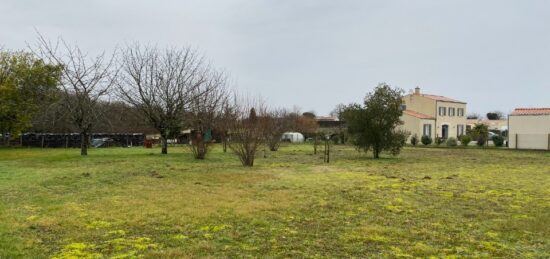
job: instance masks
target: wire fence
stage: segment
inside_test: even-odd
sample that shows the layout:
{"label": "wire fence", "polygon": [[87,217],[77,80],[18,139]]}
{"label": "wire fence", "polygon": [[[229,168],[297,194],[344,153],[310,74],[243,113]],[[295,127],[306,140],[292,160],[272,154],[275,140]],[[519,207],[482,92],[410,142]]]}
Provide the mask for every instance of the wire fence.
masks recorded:
{"label": "wire fence", "polygon": [[[14,142],[18,143],[12,143],[13,146],[31,147],[50,148],[78,148],[81,144],[81,135],[77,133],[26,133],[19,136],[21,137]],[[143,133],[92,133],[88,141],[92,143],[96,140],[101,140],[101,147],[120,147],[143,146],[145,137]]]}

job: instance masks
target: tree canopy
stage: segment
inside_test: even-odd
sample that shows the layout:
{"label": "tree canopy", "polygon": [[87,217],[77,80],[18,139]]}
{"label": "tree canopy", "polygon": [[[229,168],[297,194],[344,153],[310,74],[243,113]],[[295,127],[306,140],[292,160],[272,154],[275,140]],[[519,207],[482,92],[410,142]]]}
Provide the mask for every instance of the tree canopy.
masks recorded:
{"label": "tree canopy", "polygon": [[5,134],[17,135],[23,130],[31,126],[31,121],[33,117],[43,106],[53,102],[57,96],[58,90],[57,86],[61,71],[61,67],[47,64],[42,60],[35,57],[32,54],[24,52],[12,52],[4,51],[0,53],[0,133]]}
{"label": "tree canopy", "polygon": [[343,115],[348,127],[348,132],[351,136],[352,142],[357,148],[366,152],[372,150],[375,158],[379,158],[381,151],[388,151],[393,155],[399,154],[400,150],[404,145],[409,134],[397,128],[404,123],[400,119],[402,112],[401,106],[402,102],[403,90],[397,88],[393,88],[386,84],[382,83],[375,88],[373,92],[366,95],[363,105],[357,104],[351,104],[344,109]]}
{"label": "tree canopy", "polygon": [[504,118],[504,114],[502,112],[498,111],[494,111],[492,112],[488,112],[486,115],[487,119],[490,120],[500,120]]}

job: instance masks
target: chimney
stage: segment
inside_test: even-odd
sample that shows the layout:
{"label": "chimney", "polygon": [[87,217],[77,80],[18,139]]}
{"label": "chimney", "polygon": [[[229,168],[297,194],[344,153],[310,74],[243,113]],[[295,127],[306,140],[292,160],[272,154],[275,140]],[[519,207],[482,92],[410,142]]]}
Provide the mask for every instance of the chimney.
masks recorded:
{"label": "chimney", "polygon": [[416,95],[420,95],[420,87],[416,86],[418,87],[415,87],[415,91],[414,94]]}

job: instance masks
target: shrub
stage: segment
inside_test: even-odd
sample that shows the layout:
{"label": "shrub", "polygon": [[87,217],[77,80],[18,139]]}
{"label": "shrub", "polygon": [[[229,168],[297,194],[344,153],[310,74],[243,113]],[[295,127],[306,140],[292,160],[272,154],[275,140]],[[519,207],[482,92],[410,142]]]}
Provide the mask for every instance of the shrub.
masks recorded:
{"label": "shrub", "polygon": [[427,135],[424,135],[423,137],[422,135],[421,142],[423,145],[428,145],[432,144],[433,141],[431,137]]}
{"label": "shrub", "polygon": [[504,143],[504,138],[502,136],[496,135],[492,137],[492,140],[495,146],[500,147],[502,147]]}
{"label": "shrub", "polygon": [[472,128],[470,132],[470,137],[471,135],[472,139],[478,140],[480,137],[484,137],[485,140],[487,140],[488,136],[488,126],[480,123],[478,124],[477,124]]}
{"label": "shrub", "polygon": [[471,141],[471,137],[468,135],[462,135],[460,138],[461,145],[464,146],[468,146]]}
{"label": "shrub", "polygon": [[339,144],[340,140],[339,136],[337,135],[335,135],[331,137],[331,141],[332,140],[334,145],[335,145]]}
{"label": "shrub", "polygon": [[437,146],[438,144],[438,146],[444,143],[445,141],[446,140],[440,137],[436,137],[435,142]]}
{"label": "shrub", "polygon": [[477,145],[481,147],[484,146],[487,141],[487,138],[485,136],[481,135],[479,135],[477,139]]}
{"label": "shrub", "polygon": [[411,139],[410,141],[413,146],[416,146],[418,142],[418,137],[415,133],[411,138]]}
{"label": "shrub", "polygon": [[446,144],[449,147],[453,147],[457,146],[457,142],[456,138],[452,137],[451,137],[447,139]]}

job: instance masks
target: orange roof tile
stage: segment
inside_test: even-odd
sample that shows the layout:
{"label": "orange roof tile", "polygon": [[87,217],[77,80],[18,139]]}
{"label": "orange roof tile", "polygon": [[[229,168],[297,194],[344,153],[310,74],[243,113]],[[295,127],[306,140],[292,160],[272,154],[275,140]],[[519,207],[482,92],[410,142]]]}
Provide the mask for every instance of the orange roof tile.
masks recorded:
{"label": "orange roof tile", "polygon": [[443,96],[434,95],[426,94],[421,94],[421,96],[426,97],[433,100],[439,101],[450,102],[459,103],[463,103],[465,104],[466,102],[461,101],[450,98]]}
{"label": "orange roof tile", "polygon": [[550,108],[517,108],[509,115],[550,115]]}
{"label": "orange roof tile", "polygon": [[417,111],[408,110],[404,110],[403,113],[417,118],[424,119],[435,119],[435,118],[429,115],[424,114],[416,112]]}

